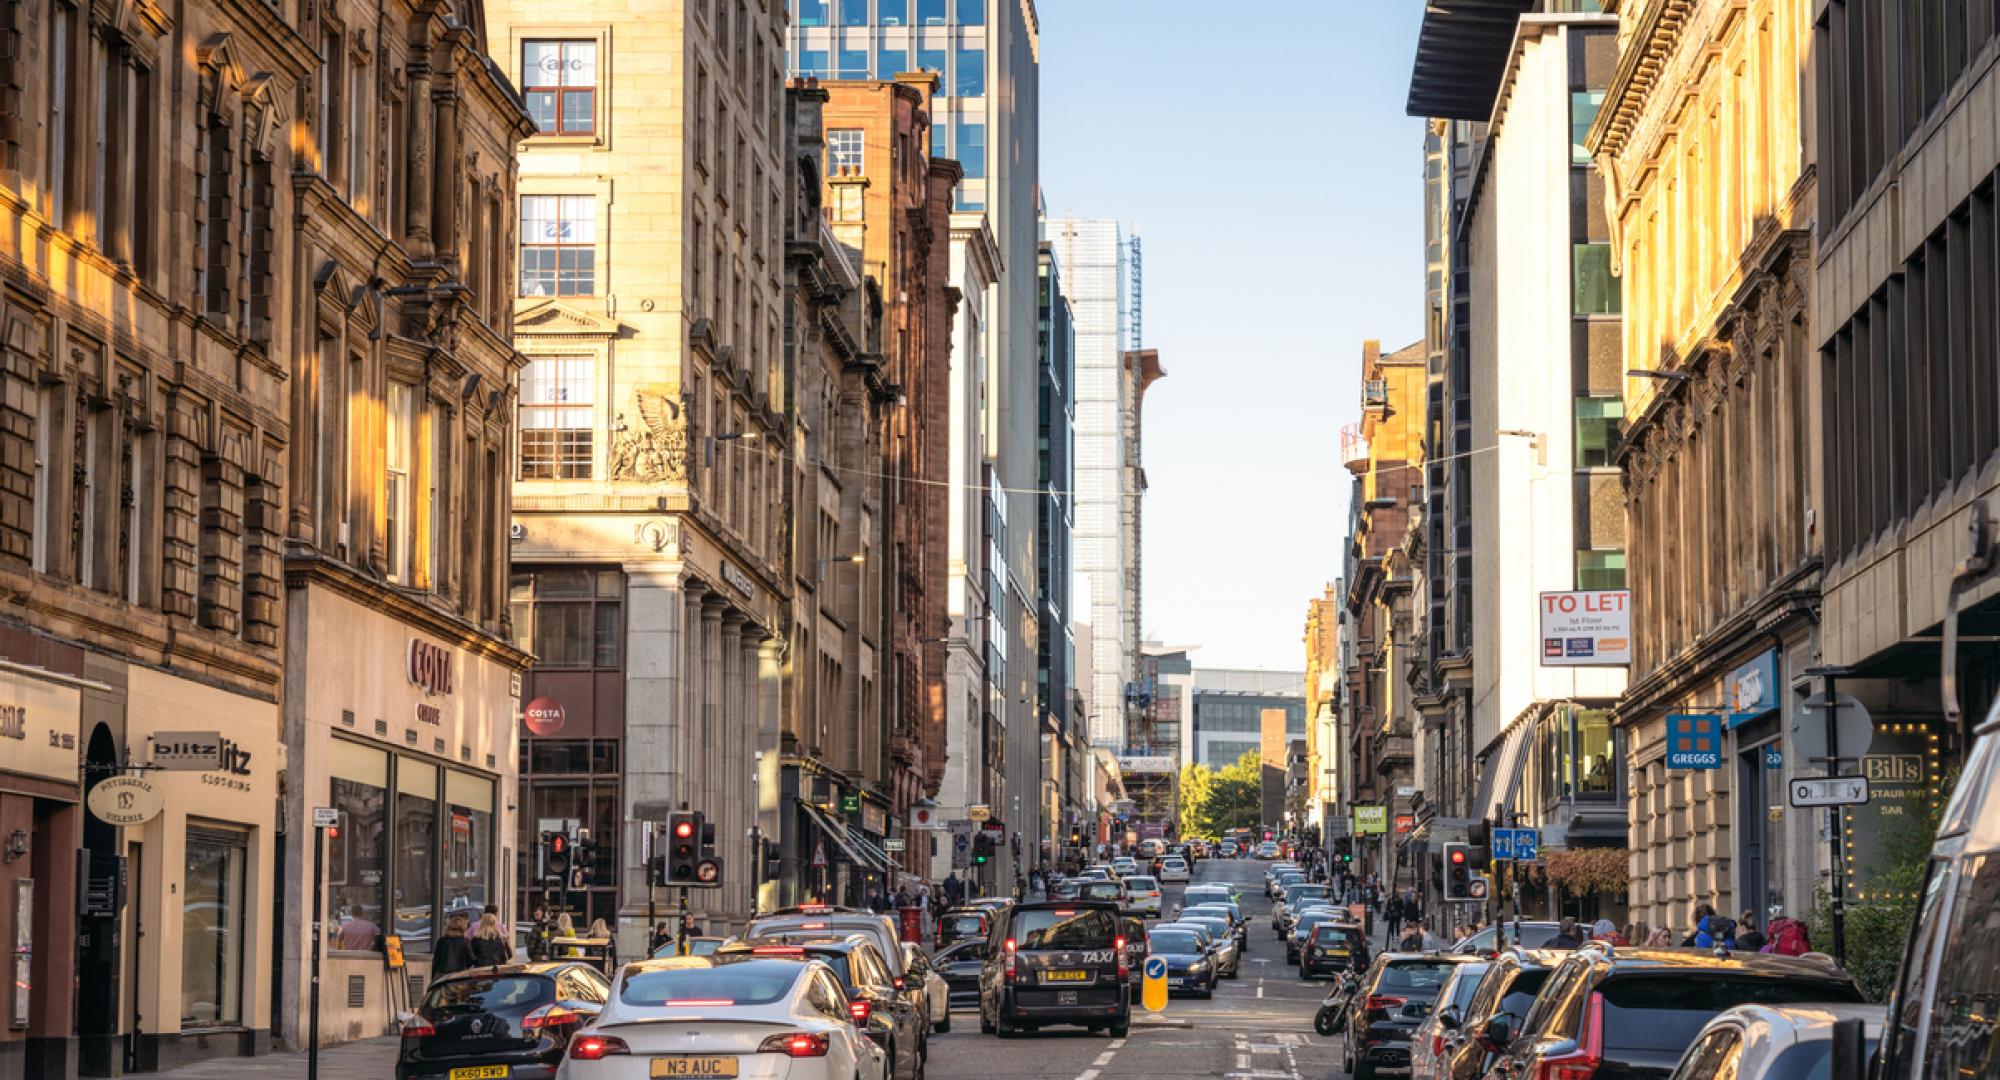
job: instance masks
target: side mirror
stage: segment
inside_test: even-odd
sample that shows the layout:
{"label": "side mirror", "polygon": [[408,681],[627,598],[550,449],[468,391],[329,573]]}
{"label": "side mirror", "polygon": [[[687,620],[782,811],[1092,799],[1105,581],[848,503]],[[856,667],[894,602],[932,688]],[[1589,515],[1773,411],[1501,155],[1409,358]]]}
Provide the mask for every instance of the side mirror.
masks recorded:
{"label": "side mirror", "polygon": [[1459,1029],[1463,1021],[1461,1013],[1457,1006],[1447,1006],[1438,1013],[1439,1026],[1447,1030],[1455,1030]]}
{"label": "side mirror", "polygon": [[1865,1033],[1862,1020],[1837,1020],[1833,1026],[1831,1041],[1830,1080],[1864,1080],[1869,1071],[1866,1052]]}
{"label": "side mirror", "polygon": [[1513,1040],[1515,1034],[1513,1017],[1509,1014],[1500,1014],[1489,1019],[1479,1036],[1479,1041],[1489,1049],[1495,1052],[1504,1051]]}

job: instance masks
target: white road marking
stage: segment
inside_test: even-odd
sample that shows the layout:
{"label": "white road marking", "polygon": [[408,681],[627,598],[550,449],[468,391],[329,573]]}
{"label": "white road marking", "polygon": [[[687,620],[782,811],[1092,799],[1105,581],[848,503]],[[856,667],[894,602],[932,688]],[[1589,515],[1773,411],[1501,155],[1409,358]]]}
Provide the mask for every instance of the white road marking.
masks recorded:
{"label": "white road marking", "polygon": [[1079,1074],[1076,1080],[1095,1080],[1099,1075],[1099,1069],[1092,1068],[1086,1070]]}
{"label": "white road marking", "polygon": [[1236,1067],[1239,1071],[1251,1069],[1251,1058],[1246,1054],[1238,1054],[1236,1057]]}
{"label": "white road marking", "polygon": [[1115,1052],[1108,1050],[1101,1054],[1093,1061],[1093,1065],[1100,1068],[1108,1065],[1111,1061]]}
{"label": "white road marking", "polygon": [[1124,1038],[1118,1038],[1111,1041],[1108,1045],[1111,1050],[1115,1051],[1122,1048],[1125,1044],[1127,1040]]}
{"label": "white road marking", "polygon": [[1265,995],[1265,987],[1264,980],[1260,977],[1256,989],[1256,997],[1261,1000]]}
{"label": "white road marking", "polygon": [[1266,1044],[1250,1044],[1249,1049],[1254,1053],[1280,1053],[1283,1049],[1281,1045],[1276,1043],[1270,1043]]}

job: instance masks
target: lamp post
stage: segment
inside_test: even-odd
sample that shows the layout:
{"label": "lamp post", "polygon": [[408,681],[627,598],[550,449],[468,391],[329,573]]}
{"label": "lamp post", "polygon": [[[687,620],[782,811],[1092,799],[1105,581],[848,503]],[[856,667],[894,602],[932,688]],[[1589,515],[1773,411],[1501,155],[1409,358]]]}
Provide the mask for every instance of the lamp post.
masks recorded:
{"label": "lamp post", "polygon": [[830,564],[853,564],[858,565],[866,562],[866,553],[853,553],[849,554],[815,560],[815,582],[824,581],[823,568]]}
{"label": "lamp post", "polygon": [[756,432],[725,432],[709,436],[705,439],[704,465],[712,467],[714,463],[716,444],[722,442],[758,442],[762,436]]}

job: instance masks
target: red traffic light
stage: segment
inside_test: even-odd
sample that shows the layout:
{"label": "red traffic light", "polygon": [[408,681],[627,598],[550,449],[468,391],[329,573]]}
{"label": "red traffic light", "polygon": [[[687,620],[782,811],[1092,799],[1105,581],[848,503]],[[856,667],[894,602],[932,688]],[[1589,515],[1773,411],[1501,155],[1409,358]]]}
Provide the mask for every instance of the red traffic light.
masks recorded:
{"label": "red traffic light", "polygon": [[550,849],[552,853],[560,854],[566,851],[568,844],[567,837],[563,834],[553,834],[550,839]]}
{"label": "red traffic light", "polygon": [[1450,861],[1455,865],[1461,865],[1465,863],[1466,859],[1466,852],[1462,849],[1455,848],[1449,852]]}
{"label": "red traffic light", "polygon": [[683,819],[675,822],[672,828],[677,839],[689,839],[694,835],[695,826],[691,820]]}

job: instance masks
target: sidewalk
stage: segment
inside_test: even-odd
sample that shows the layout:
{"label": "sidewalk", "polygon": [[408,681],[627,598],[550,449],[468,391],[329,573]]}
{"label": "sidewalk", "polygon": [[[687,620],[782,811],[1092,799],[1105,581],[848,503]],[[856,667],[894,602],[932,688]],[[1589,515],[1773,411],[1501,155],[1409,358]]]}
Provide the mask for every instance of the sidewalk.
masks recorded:
{"label": "sidewalk", "polygon": [[[151,1075],[157,1077],[184,1080],[303,1080],[307,1075],[307,1057],[304,1053],[279,1052],[256,1057],[234,1057],[218,1058]],[[323,1048],[319,1056],[320,1075],[331,1080],[355,1080],[393,1077],[400,1039],[394,1037],[382,1037]]]}

